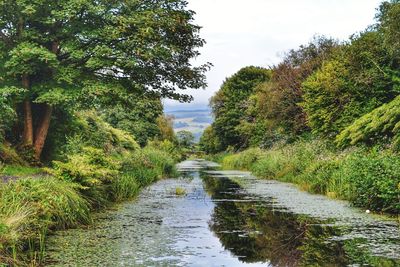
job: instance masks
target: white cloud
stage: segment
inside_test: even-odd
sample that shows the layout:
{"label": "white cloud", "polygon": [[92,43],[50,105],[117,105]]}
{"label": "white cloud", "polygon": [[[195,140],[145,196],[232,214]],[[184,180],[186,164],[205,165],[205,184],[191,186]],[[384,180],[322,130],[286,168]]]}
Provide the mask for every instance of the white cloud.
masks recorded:
{"label": "white cloud", "polygon": [[266,67],[278,63],[282,54],[286,51],[306,43],[316,34],[330,36],[344,41],[352,34],[363,30],[368,26],[374,23],[374,16],[381,0],[245,0],[189,0],[189,8],[196,12],[195,22],[202,27],[201,35],[208,43],[200,50],[202,55],[195,60],[195,64],[210,62],[215,66],[207,74],[208,86],[207,90],[189,90],[185,92],[193,95],[195,99],[192,104],[178,104],[174,101],[165,100],[165,105],[170,107],[176,105],[180,108],[190,107],[192,105],[207,105],[209,98],[218,90],[224,79],[245,66],[254,65]]}

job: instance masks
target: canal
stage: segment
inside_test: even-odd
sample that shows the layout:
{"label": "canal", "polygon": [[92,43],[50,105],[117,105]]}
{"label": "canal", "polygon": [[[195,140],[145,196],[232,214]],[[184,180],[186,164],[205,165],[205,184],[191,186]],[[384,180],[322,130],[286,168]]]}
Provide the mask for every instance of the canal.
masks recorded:
{"label": "canal", "polygon": [[400,232],[398,222],[381,216],[367,214],[361,210],[350,207],[347,202],[329,199],[323,196],[310,194],[300,191],[292,185],[274,181],[256,179],[247,172],[231,171],[218,171],[213,163],[201,160],[183,162],[178,165],[181,175],[179,179],[164,179],[143,190],[136,200],[122,204],[106,212],[96,215],[94,224],[84,228],[59,231],[47,241],[47,266],[227,266],[356,266],[365,264],[371,266],[400,266]]}

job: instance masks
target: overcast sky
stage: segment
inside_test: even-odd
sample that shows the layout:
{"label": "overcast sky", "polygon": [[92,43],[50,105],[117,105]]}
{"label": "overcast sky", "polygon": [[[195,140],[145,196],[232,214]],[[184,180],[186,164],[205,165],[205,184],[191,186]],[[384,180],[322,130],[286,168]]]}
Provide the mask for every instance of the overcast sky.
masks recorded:
{"label": "overcast sky", "polygon": [[208,87],[204,90],[190,90],[184,91],[194,96],[195,100],[190,104],[183,104],[170,100],[164,100],[166,110],[179,109],[189,109],[207,105],[209,99],[219,88],[226,77],[230,76],[243,67],[251,65],[267,67],[278,63],[285,52],[302,44],[308,43],[314,35],[324,35],[346,41],[351,34],[361,31],[373,23],[376,10],[382,0],[188,0],[190,9],[196,11],[195,23],[203,27],[201,31],[201,37],[205,39],[207,43],[200,51],[202,55],[195,60],[193,64],[199,64],[210,61],[214,66],[207,74]]}

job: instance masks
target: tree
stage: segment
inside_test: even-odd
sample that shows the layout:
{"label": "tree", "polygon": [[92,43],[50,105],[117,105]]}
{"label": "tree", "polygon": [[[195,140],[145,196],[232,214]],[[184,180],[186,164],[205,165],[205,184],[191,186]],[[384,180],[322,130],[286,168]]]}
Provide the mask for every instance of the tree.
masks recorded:
{"label": "tree", "polygon": [[312,128],[313,132],[327,136],[334,136],[352,123],[353,121],[383,104],[391,101],[399,94],[400,88],[396,80],[396,76],[393,76],[396,71],[396,65],[392,57],[384,45],[382,33],[378,30],[370,29],[362,33],[353,36],[349,43],[345,45],[332,56],[331,60],[325,61],[322,67],[313,74],[303,83],[302,88],[304,92],[304,101],[302,105],[307,114],[308,124]]}
{"label": "tree", "polygon": [[386,1],[382,3],[379,9],[377,16],[379,23],[379,30],[383,33],[384,37],[384,43],[386,47],[398,66],[400,63],[400,45],[399,41],[400,37],[400,0],[392,0],[390,1]]}
{"label": "tree", "polygon": [[1,92],[11,87],[26,89],[22,99],[18,104],[21,115],[19,120],[23,125],[21,139],[22,145],[34,148],[36,159],[40,157],[47,136],[53,109],[62,108],[84,98],[80,97],[91,91],[100,97],[111,91],[117,91],[125,98],[129,98],[133,93],[149,91],[158,96],[174,98],[184,102],[192,98],[184,94],[178,94],[174,89],[199,88],[205,85],[204,71],[208,70],[209,64],[193,67],[189,61],[200,53],[196,50],[205,43],[199,36],[199,26],[193,24],[194,12],[186,10],[187,2],[183,0],[146,0],[142,1],[132,0],[124,1],[102,0],[98,1],[80,0],[47,0],[27,1],[1,0],[0,5],[0,85]]}
{"label": "tree", "polygon": [[200,139],[199,145],[200,149],[206,153],[210,154],[214,154],[221,151],[221,145],[219,140],[212,126],[208,126],[204,131]]}
{"label": "tree", "polygon": [[195,141],[195,137],[192,132],[184,130],[177,132],[176,136],[179,144],[182,147],[186,148],[190,148],[194,145]]}
{"label": "tree", "polygon": [[243,68],[231,77],[227,78],[217,93],[212,98],[210,102],[215,120],[212,126],[216,135],[217,135],[221,146],[219,147],[223,150],[231,146],[237,149],[244,148],[248,145],[247,140],[244,140],[237,128],[243,118],[246,102],[251,94],[253,93],[256,86],[269,79],[270,71],[266,69],[258,67],[251,66]]}
{"label": "tree", "polygon": [[112,101],[107,106],[101,105],[105,108],[100,109],[103,118],[114,127],[125,130],[134,136],[136,141],[142,146],[145,146],[148,142],[161,134],[160,130],[157,124],[157,120],[163,113],[163,106],[160,99],[151,95],[141,94],[136,94],[138,95],[128,99],[122,103],[119,103],[115,105],[111,105]]}
{"label": "tree", "polygon": [[308,130],[305,113],[302,107],[298,105],[303,99],[303,91],[301,85],[313,72],[320,68],[323,62],[328,59],[337,48],[339,44],[335,40],[321,36],[315,36],[308,45],[303,45],[296,49],[291,50],[287,53],[282,62],[272,68],[271,75],[271,79],[257,87],[254,94],[250,98],[246,112],[248,114],[247,120],[242,122],[242,128],[244,133],[249,135],[251,145],[256,145],[264,147],[272,144],[278,139],[303,133]]}
{"label": "tree", "polygon": [[160,132],[158,138],[160,141],[167,140],[175,143],[176,141],[176,136],[173,127],[173,123],[174,117],[170,116],[163,115],[159,117],[158,117],[156,121],[157,121],[157,125]]}

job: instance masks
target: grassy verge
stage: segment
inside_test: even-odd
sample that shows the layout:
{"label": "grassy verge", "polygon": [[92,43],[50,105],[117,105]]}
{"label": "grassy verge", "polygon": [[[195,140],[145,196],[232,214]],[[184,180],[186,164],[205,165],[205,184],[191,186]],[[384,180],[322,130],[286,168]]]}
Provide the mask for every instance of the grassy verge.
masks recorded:
{"label": "grassy verge", "polygon": [[43,170],[34,168],[14,166],[3,166],[2,174],[20,176],[19,180],[6,183],[0,183],[0,266],[12,265],[17,266],[34,266],[40,264],[45,254],[44,245],[47,234],[53,230],[75,227],[81,224],[87,224],[91,222],[91,212],[105,207],[111,203],[121,201],[135,197],[141,188],[163,177],[175,175],[175,162],[167,152],[151,147],[131,151],[109,152],[91,147],[85,147],[77,153],[70,155],[66,161],[53,163],[53,168],[45,170],[51,175],[39,177]]}
{"label": "grassy verge", "polygon": [[356,206],[380,212],[400,214],[400,167],[400,156],[390,150],[366,149],[359,148],[345,151],[337,151],[324,142],[317,140],[311,141],[299,141],[293,144],[274,148],[269,150],[263,150],[255,148],[249,149],[240,153],[231,155],[225,155],[220,162],[225,169],[239,169],[252,171],[258,177],[266,179],[273,179],[296,184],[302,189],[312,193],[323,194],[333,198],[348,200]]}

